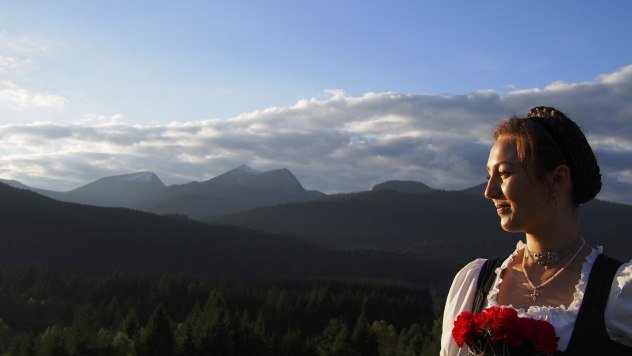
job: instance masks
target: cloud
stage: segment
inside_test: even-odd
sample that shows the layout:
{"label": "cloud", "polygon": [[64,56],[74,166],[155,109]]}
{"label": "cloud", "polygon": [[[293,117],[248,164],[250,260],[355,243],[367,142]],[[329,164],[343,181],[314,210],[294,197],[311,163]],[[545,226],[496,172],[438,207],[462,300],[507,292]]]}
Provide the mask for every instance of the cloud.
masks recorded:
{"label": "cloud", "polygon": [[19,111],[34,108],[44,108],[61,109],[65,107],[68,101],[65,97],[53,94],[33,92],[8,81],[2,81],[0,84],[0,107]]}
{"label": "cloud", "polygon": [[[416,95],[387,92],[350,96],[339,90],[328,90],[320,97],[301,100],[291,107],[274,107],[242,114],[231,118],[149,125],[127,125],[122,115],[104,116],[89,114],[69,126],[46,123],[0,126],[0,177],[11,178],[39,187],[69,189],[104,176],[144,170],[154,171],[168,183],[207,179],[245,163],[262,170],[286,167],[293,171],[308,189],[317,189],[329,192],[344,192],[365,190],[388,179],[417,180],[436,188],[460,189],[483,183],[493,127],[501,120],[515,114],[522,115],[532,106],[545,105],[557,107],[582,126],[600,161],[604,178],[602,198],[632,204],[632,127],[632,65],[581,83],[555,82],[541,89],[515,90],[505,95],[488,90],[462,95]],[[16,105],[35,105],[33,94],[8,83],[3,90],[22,92],[12,103]],[[53,97],[39,103],[57,103],[57,107],[65,106],[65,99]]]}
{"label": "cloud", "polygon": [[19,63],[18,59],[8,56],[4,56],[0,55],[0,73],[7,72],[17,68]]}
{"label": "cloud", "polygon": [[19,58],[12,56],[0,55],[0,74],[7,74],[15,72],[20,68],[30,64],[32,60],[28,59]]}

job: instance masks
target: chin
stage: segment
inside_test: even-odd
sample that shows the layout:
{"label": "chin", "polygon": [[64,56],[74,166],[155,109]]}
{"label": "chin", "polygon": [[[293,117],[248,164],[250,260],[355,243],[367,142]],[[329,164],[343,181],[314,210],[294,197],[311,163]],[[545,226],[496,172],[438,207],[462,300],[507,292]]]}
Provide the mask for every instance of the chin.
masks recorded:
{"label": "chin", "polygon": [[514,221],[510,221],[512,220],[507,221],[501,220],[501,228],[507,232],[514,233],[521,232],[525,231]]}

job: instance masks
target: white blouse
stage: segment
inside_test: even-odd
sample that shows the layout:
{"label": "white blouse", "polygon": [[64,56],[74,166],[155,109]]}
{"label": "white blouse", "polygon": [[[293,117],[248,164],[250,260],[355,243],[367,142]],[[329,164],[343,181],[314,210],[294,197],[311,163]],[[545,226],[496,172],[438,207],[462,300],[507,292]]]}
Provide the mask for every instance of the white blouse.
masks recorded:
{"label": "white blouse", "polygon": [[[463,311],[470,311],[475,298],[477,279],[485,259],[476,259],[468,264],[459,271],[455,277],[447,297],[444,313],[440,355],[444,356],[461,355],[467,355],[467,348],[460,349],[454,341],[451,334],[454,322],[459,314]],[[567,348],[583,298],[590,271],[597,256],[603,252],[603,248],[599,245],[587,256],[582,268],[580,279],[576,286],[572,302],[568,307],[561,305],[556,307],[548,306],[531,306],[526,310],[522,308],[515,308],[519,316],[546,320],[554,326],[559,337],[558,350],[563,351]],[[619,268],[613,280],[608,301],[604,314],[604,318],[607,331],[611,339],[624,345],[632,346],[632,259]],[[523,242],[519,241],[515,251],[495,270],[496,278],[487,298],[484,308],[499,306],[496,299],[499,290],[498,286],[502,281],[501,274],[503,270],[509,266],[519,251],[526,246]],[[501,305],[506,308],[514,306]]]}

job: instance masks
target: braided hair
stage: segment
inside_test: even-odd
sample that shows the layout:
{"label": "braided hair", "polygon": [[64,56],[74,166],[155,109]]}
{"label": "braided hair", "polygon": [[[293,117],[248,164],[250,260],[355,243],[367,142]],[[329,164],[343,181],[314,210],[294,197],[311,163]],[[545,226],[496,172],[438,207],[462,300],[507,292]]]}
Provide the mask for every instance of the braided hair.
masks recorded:
{"label": "braided hair", "polygon": [[550,171],[562,164],[566,165],[570,168],[573,187],[573,200],[576,205],[589,201],[597,195],[602,187],[600,169],[595,156],[584,134],[576,123],[555,108],[541,106],[530,109],[525,118],[513,117],[500,123],[494,133],[494,140],[503,135],[510,135],[516,137],[516,144],[519,160],[524,164],[528,163],[533,165],[539,173]]}

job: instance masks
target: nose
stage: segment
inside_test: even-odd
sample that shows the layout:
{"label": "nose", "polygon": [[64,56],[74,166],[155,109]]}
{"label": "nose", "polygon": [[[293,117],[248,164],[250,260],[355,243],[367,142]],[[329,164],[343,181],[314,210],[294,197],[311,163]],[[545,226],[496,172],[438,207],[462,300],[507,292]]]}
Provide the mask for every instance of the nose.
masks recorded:
{"label": "nose", "polygon": [[488,199],[492,199],[497,198],[501,196],[501,192],[498,181],[497,177],[495,174],[491,174],[490,178],[488,180],[484,194],[484,196]]}

